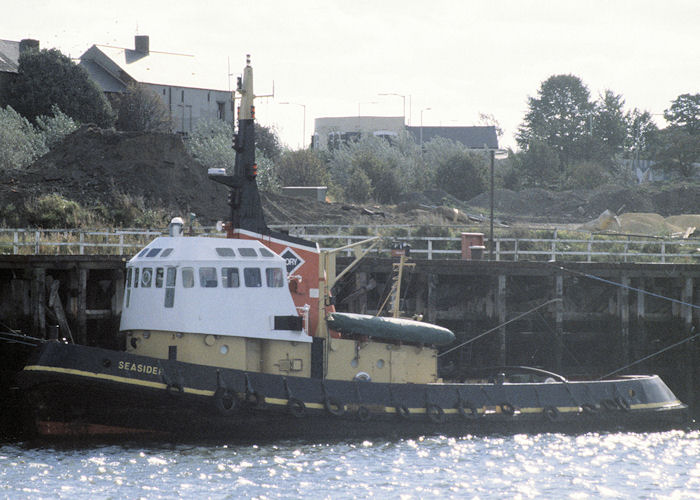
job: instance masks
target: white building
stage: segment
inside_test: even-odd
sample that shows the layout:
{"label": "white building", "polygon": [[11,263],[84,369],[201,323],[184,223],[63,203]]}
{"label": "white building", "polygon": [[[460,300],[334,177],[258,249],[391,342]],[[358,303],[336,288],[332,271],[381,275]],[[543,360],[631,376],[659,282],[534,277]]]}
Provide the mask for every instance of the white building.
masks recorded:
{"label": "white building", "polygon": [[[198,120],[216,118],[232,123],[234,119],[232,93],[213,82],[212,76],[200,69],[194,56],[150,50],[149,36],[136,35],[134,49],[121,48],[103,45],[93,45],[80,58],[80,63],[106,94],[124,92],[129,84],[140,83],[155,91],[161,98],[169,111],[174,125],[174,132],[189,134]],[[226,81],[228,75],[220,79]]]}

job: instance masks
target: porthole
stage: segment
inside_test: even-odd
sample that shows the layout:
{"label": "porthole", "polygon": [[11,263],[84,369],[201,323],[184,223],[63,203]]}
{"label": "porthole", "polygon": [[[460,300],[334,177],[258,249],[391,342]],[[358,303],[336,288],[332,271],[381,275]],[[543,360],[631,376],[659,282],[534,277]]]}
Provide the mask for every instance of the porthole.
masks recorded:
{"label": "porthole", "polygon": [[226,345],[222,345],[220,348],[220,352],[222,355],[226,355],[228,353],[229,349],[230,348]]}
{"label": "porthole", "polygon": [[351,367],[356,368],[358,366],[358,362],[357,358],[355,358],[350,361]]}
{"label": "porthole", "polygon": [[385,363],[386,362],[382,359],[379,359],[376,364],[377,368],[381,369],[382,368],[384,367]]}

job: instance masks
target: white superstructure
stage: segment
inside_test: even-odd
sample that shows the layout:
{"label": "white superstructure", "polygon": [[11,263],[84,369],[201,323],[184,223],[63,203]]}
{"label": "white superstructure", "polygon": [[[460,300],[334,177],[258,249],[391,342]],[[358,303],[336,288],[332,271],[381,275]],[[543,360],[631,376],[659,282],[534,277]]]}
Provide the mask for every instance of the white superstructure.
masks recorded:
{"label": "white superstructure", "polygon": [[306,342],[311,342],[312,338],[301,329],[299,315],[288,288],[285,260],[256,240],[172,236],[157,238],[128,262],[124,302],[120,330],[126,332],[158,331]]}

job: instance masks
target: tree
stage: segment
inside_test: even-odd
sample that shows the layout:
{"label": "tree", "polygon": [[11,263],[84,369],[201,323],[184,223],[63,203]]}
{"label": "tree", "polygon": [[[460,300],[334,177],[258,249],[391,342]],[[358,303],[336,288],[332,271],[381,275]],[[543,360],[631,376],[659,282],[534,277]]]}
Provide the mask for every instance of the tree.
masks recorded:
{"label": "tree", "polygon": [[519,146],[525,151],[535,143],[546,144],[557,152],[561,169],[575,159],[580,151],[579,146],[585,136],[590,133],[590,125],[595,105],[589,101],[590,95],[588,90],[579,77],[572,75],[555,75],[550,77],[542,83],[536,98],[529,97],[528,102],[529,109],[522,124],[519,129],[516,138]]}
{"label": "tree", "polygon": [[[591,133],[595,143],[595,149],[588,152],[588,159],[601,161],[611,166],[614,162],[615,158],[623,152],[623,148],[627,134],[627,121],[623,110],[624,100],[621,95],[617,95],[610,90],[606,90],[599,100],[594,105]],[[582,151],[581,157],[586,159],[586,151]]]}
{"label": "tree", "polygon": [[674,127],[678,127],[683,129],[688,133],[692,135],[696,135],[700,133],[700,94],[681,94],[671,104],[670,108],[664,111],[664,118]]}
{"label": "tree", "polygon": [[682,127],[669,127],[660,131],[660,140],[661,146],[656,156],[657,164],[667,171],[676,173],[686,178],[692,176],[694,169],[693,163],[700,162],[700,141],[697,136],[690,133]]}
{"label": "tree", "polygon": [[641,111],[636,108],[626,114],[627,128],[627,135],[624,148],[626,157],[637,159],[651,159],[655,154],[658,148],[659,138],[659,129],[653,121],[652,116],[648,111]]}
{"label": "tree", "polygon": [[327,185],[329,180],[329,175],[326,166],[318,155],[312,150],[307,149],[294,151],[288,150],[284,152],[276,163],[276,171],[278,179],[283,186],[318,186]]}
{"label": "tree", "polygon": [[480,168],[485,168],[483,158],[473,153],[461,152],[450,157],[444,162],[437,166],[436,175],[436,186],[457,198],[461,200],[468,200],[484,191],[484,187],[479,172]]}
{"label": "tree", "polygon": [[52,116],[40,116],[36,118],[37,126],[44,138],[45,145],[50,149],[78,128],[78,124],[71,118],[61,111],[57,105],[52,105]]}
{"label": "tree", "polygon": [[125,92],[114,98],[114,106],[117,112],[116,129],[126,131],[155,132],[171,132],[173,125],[169,111],[158,94],[144,85],[136,83],[128,86]]}
{"label": "tree", "polygon": [[268,158],[273,161],[276,161],[280,156],[282,152],[282,147],[277,133],[273,127],[268,127],[261,125],[256,122],[255,127],[256,147]]}
{"label": "tree", "polygon": [[534,141],[529,144],[528,149],[518,154],[520,165],[525,175],[527,185],[549,187],[554,184],[558,184],[561,179],[562,171],[560,158],[557,150],[545,142]]}
{"label": "tree", "polygon": [[50,114],[53,105],[57,105],[63,112],[80,123],[95,123],[102,127],[111,127],[114,122],[114,113],[103,93],[89,77],[86,71],[56,49],[24,51],[19,58],[19,73],[8,86],[7,101],[16,111],[33,122],[37,116]]}

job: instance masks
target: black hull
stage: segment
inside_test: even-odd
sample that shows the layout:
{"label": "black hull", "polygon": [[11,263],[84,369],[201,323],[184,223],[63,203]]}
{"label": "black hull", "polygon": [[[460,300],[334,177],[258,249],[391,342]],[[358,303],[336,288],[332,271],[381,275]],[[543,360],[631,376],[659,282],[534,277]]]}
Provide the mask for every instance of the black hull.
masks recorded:
{"label": "black hull", "polygon": [[392,384],[311,379],[253,373],[136,356],[125,353],[81,346],[47,343],[20,375],[20,383],[25,390],[37,432],[43,436],[84,437],[133,435],[171,440],[226,439],[255,442],[285,438],[327,438],[332,439],[390,437],[432,434],[456,435],[498,433],[564,432],[573,433],[614,430],[656,430],[684,427],[687,423],[686,409],[657,376],[639,377],[600,382],[526,383],[518,384]]}

